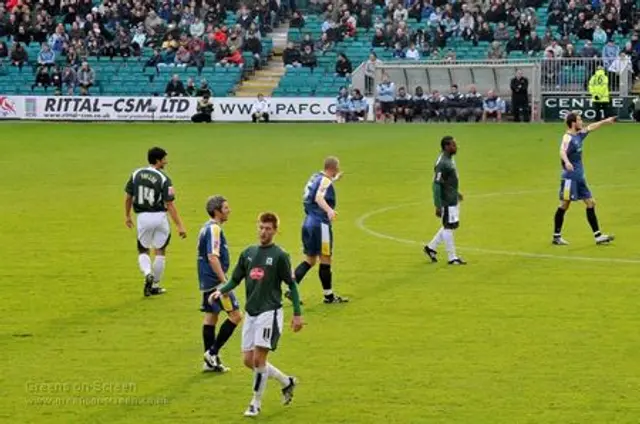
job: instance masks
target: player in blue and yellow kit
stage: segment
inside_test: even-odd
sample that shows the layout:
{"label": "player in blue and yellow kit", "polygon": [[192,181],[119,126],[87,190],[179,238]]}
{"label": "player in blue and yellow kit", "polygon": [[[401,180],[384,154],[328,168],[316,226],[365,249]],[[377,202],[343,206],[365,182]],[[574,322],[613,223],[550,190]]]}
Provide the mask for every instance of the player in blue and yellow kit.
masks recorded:
{"label": "player in blue and yellow kit", "polygon": [[562,139],[560,154],[562,170],[560,193],[560,204],[555,214],[554,221],[554,233],[552,243],[556,245],[568,245],[567,241],[563,239],[561,234],[565,213],[569,209],[571,202],[581,200],[585,202],[587,219],[592,229],[596,244],[605,244],[613,241],[614,237],[601,233],[595,210],[595,202],[586,182],[582,158],[583,142],[589,133],[596,130],[605,124],[611,124],[615,122],[615,117],[610,118],[593,123],[584,128],[581,117],[575,113],[569,113],[565,121],[568,128]]}
{"label": "player in blue and yellow kit", "polygon": [[302,240],[305,259],[295,268],[295,280],[299,284],[307,273],[316,263],[319,257],[320,264],[319,269],[319,277],[322,284],[324,296],[324,303],[330,304],[348,302],[348,299],[335,294],[332,289],[332,279],[331,264],[333,243],[332,222],[337,217],[336,206],[336,193],[333,185],[341,176],[338,159],[334,157],[329,157],[325,159],[323,171],[313,174],[305,186],[303,198],[305,217],[302,228]]}
{"label": "player in blue and yellow kit", "polygon": [[[230,264],[228,247],[222,226],[229,218],[230,210],[227,200],[221,195],[210,197],[206,204],[206,210],[211,219],[205,223],[200,231],[198,239],[198,257],[197,262],[199,287],[202,294],[201,309],[204,314],[202,334],[205,352],[204,357],[203,371],[209,371],[224,372],[228,370],[222,363],[218,354],[242,319],[239,303],[232,291],[210,304],[209,298],[216,289],[227,282],[227,274]],[[223,310],[227,313],[228,317],[222,325],[216,339],[215,329],[219,314]]]}

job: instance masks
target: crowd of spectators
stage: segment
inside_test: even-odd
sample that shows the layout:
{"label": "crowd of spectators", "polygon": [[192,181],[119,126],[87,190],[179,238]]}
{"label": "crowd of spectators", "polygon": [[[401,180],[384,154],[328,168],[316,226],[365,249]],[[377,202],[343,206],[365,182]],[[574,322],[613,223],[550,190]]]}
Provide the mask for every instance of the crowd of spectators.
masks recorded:
{"label": "crowd of spectators", "polygon": [[[525,55],[558,58],[596,57],[605,59],[616,56],[621,52],[611,46],[598,51],[592,47],[623,36],[626,44],[620,49],[636,74],[640,71],[640,43],[637,38],[640,28],[635,0],[553,0],[549,2],[546,22],[540,22],[536,10],[543,5],[543,0],[468,0],[458,1],[436,0],[340,0],[336,3],[331,0],[311,0],[311,12],[321,15],[322,39],[313,41],[307,34],[300,46],[289,46],[299,51],[285,59],[285,64],[293,66],[313,66],[314,61],[302,61],[307,46],[311,46],[311,52],[317,55],[326,51],[323,47],[356,37],[371,40],[371,47],[391,50],[394,59],[415,60],[437,60],[456,61],[456,52],[449,47],[451,39],[465,40],[475,45],[486,41],[490,46],[486,53],[486,59],[499,60],[505,59],[509,53],[517,51]],[[305,20],[302,15],[295,14],[290,26],[305,30]],[[536,32],[538,26],[547,26],[546,34],[541,38]],[[584,40],[585,46],[580,52],[575,48],[575,40]],[[374,13],[376,6],[383,6],[382,17]],[[418,24],[408,25],[410,19]]]}
{"label": "crowd of spectators", "polygon": [[[163,0],[157,3],[150,0],[106,0],[95,7],[90,0],[11,0],[0,3],[0,62],[21,68],[33,64],[37,80],[34,86],[50,86],[59,80],[58,76],[67,75],[66,87],[89,87],[95,83],[95,74],[82,81],[87,71],[83,62],[90,56],[111,58],[122,57],[130,63],[134,59],[142,60],[145,66],[191,66],[201,70],[205,65],[205,52],[212,52],[217,66],[243,66],[242,52],[251,52],[256,66],[260,65],[262,49],[261,39],[278,24],[281,9],[275,0],[259,0],[250,8],[241,4],[237,9],[234,25],[227,26],[227,10],[234,10],[238,3],[221,0],[187,0],[177,1]],[[38,57],[30,57],[25,46],[42,45]],[[152,58],[145,57],[145,48],[154,49]],[[78,79],[72,83],[70,75],[75,75]]]}

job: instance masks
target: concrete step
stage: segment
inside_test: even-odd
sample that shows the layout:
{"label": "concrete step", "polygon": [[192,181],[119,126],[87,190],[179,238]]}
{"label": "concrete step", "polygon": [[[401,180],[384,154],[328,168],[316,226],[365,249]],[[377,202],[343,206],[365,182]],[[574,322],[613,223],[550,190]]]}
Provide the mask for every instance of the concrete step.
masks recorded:
{"label": "concrete step", "polygon": [[280,80],[275,79],[273,80],[251,80],[245,81],[242,85],[243,87],[260,88],[265,88],[263,87],[271,88],[275,86],[278,82]]}
{"label": "concrete step", "polygon": [[235,97],[246,98],[255,98],[259,95],[257,94],[262,94],[265,96],[271,96],[273,90],[243,90],[237,92]]}

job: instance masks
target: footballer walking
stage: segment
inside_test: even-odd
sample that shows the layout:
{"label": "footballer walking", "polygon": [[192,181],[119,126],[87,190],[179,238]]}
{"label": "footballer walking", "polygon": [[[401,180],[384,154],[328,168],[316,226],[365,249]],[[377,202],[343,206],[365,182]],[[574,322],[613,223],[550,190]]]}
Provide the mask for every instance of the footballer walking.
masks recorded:
{"label": "footballer walking", "polygon": [[596,203],[586,182],[582,158],[583,143],[588,134],[606,124],[613,124],[616,118],[612,117],[591,124],[584,128],[581,117],[575,113],[569,113],[565,120],[568,128],[562,139],[560,150],[560,154],[562,170],[560,192],[560,204],[554,216],[554,231],[552,243],[556,245],[565,245],[570,244],[562,236],[564,217],[572,202],[581,200],[585,203],[587,220],[593,232],[596,244],[607,244],[614,240],[614,236],[601,233],[595,210]]}
{"label": "footballer walking", "polygon": [[261,410],[261,401],[266,388],[267,378],[272,378],[280,382],[282,388],[283,404],[290,404],[297,381],[294,377],[286,375],[266,360],[270,351],[275,351],[283,331],[282,282],[288,284],[293,304],[292,328],[295,333],[302,329],[303,323],[299,296],[296,285],[292,277],[291,264],[287,253],[273,242],[278,229],[278,218],[275,214],[267,212],[260,215],[258,221],[259,244],[248,247],[240,255],[230,281],[213,293],[210,298],[211,303],[231,292],[244,278],[246,289],[246,314],[242,331],[242,347],[244,364],[254,372],[253,385],[253,397],[244,415],[250,417],[257,416]]}
{"label": "footballer walking", "polygon": [[[133,228],[133,221],[131,215],[132,207],[137,216],[137,242],[139,267],[145,278],[144,291],[144,296],[164,294],[165,290],[159,285],[165,269],[165,260],[166,250],[170,240],[170,225],[166,216],[168,212],[176,226],[180,237],[185,238],[186,232],[174,203],[175,193],[171,180],[163,171],[167,163],[167,152],[161,148],[155,147],[148,151],[148,167],[136,169],[131,175],[125,187],[125,223],[128,228]],[[155,257],[152,264],[150,252],[154,248]]]}
{"label": "footballer walking", "polygon": [[[230,259],[227,241],[222,226],[228,219],[231,212],[228,202],[223,196],[218,195],[208,198],[205,209],[210,218],[200,230],[198,238],[198,249],[197,268],[200,290],[202,294],[201,310],[204,314],[203,320],[202,335],[204,347],[204,358],[203,371],[224,372],[229,370],[220,359],[219,352],[231,336],[242,319],[239,302],[237,300],[233,291],[209,304],[209,298],[216,289],[227,283],[226,275],[230,265]],[[219,315],[224,310],[228,317],[221,326],[216,338],[216,327]]]}
{"label": "footballer walking", "polygon": [[456,164],[453,157],[457,152],[456,140],[450,136],[444,136],[441,141],[441,152],[435,164],[435,175],[432,188],[436,216],[442,219],[442,226],[428,244],[424,246],[424,252],[432,262],[437,262],[437,248],[441,242],[444,242],[447,252],[449,265],[463,265],[467,263],[457,256],[454,239],[454,230],[459,227],[459,202],[463,200],[463,196],[458,190],[459,182]]}
{"label": "footballer walking", "polygon": [[295,280],[299,284],[311,268],[320,260],[319,275],[323,290],[324,302],[328,304],[349,302],[347,298],[343,298],[333,292],[331,264],[332,260],[333,239],[332,222],[337,217],[336,206],[336,193],[333,183],[339,180],[341,176],[339,165],[339,160],[335,157],[329,157],[325,159],[323,171],[313,174],[306,184],[303,196],[303,202],[305,218],[302,228],[302,240],[305,259],[295,268]]}

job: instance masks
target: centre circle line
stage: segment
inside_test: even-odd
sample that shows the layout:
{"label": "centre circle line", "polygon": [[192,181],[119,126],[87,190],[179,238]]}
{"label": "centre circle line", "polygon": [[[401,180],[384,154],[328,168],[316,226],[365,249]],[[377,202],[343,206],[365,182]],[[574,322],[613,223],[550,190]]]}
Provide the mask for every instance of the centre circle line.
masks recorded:
{"label": "centre circle line", "polygon": [[[591,262],[634,264],[640,264],[640,259],[612,258],[604,258],[583,256],[561,255],[528,252],[507,250],[500,250],[480,248],[468,246],[457,246],[461,249],[478,253],[505,256],[514,256],[541,259],[572,260]],[[404,244],[417,245],[423,245],[424,243],[420,241],[398,237],[373,230],[366,226],[366,221],[374,216],[410,206],[423,205],[425,202],[410,202],[381,208],[370,211],[362,215],[355,220],[355,225],[362,231],[372,236]],[[525,191],[499,192],[471,195],[464,196],[467,198],[482,198],[502,196],[534,194],[539,193],[547,193],[551,190],[527,190]],[[599,188],[622,188],[637,187],[637,185],[604,185]]]}

